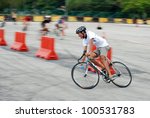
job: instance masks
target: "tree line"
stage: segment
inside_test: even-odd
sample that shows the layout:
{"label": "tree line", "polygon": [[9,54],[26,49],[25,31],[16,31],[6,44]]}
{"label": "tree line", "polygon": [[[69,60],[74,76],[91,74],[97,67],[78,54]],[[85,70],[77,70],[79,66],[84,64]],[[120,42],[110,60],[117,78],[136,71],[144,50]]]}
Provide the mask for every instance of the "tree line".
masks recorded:
{"label": "tree line", "polygon": [[21,11],[27,11],[30,13],[48,14],[56,14],[58,13],[63,14],[67,13],[67,15],[74,15],[93,16],[98,16],[103,17],[101,16],[112,17],[121,17],[142,18],[146,18],[150,17],[150,0],[33,0],[0,0],[0,11],[4,13],[5,13],[13,9],[15,9]]}

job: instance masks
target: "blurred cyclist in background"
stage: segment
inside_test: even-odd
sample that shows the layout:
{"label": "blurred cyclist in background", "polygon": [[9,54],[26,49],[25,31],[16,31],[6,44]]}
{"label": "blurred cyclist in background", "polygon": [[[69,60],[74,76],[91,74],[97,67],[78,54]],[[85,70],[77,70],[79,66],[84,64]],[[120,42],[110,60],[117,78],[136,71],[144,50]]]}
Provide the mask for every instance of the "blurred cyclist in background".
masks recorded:
{"label": "blurred cyclist in background", "polygon": [[0,23],[0,27],[4,27],[6,25],[7,15],[5,15],[3,19],[1,25]]}
{"label": "blurred cyclist in background", "polygon": [[43,21],[41,23],[41,27],[42,27],[41,31],[42,35],[46,35],[49,31],[50,32],[48,27],[47,24],[49,24],[51,21],[51,16],[45,16]]}
{"label": "blurred cyclist in background", "polygon": [[21,30],[26,31],[28,30],[29,21],[30,22],[31,21],[31,17],[28,15],[24,17],[23,22],[23,29]]}
{"label": "blurred cyclist in background", "polygon": [[61,17],[60,18],[55,25],[56,26],[56,30],[59,31],[61,32],[57,35],[61,36],[65,36],[65,32],[64,31],[67,27],[67,25],[65,23],[65,18],[63,16]]}
{"label": "blurred cyclist in background", "polygon": [[16,24],[17,18],[17,13],[14,11],[13,10],[11,14],[12,20],[14,23],[15,24]]}

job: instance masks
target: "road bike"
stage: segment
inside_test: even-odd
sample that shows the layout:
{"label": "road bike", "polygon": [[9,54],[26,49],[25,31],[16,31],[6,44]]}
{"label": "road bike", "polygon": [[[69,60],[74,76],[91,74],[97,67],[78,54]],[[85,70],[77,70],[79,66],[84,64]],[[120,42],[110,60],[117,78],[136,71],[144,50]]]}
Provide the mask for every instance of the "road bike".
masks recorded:
{"label": "road bike", "polygon": [[[111,78],[109,78],[108,74],[106,70],[107,69],[102,69],[96,65],[87,57],[87,60],[84,62],[79,61],[83,58],[84,54],[78,59],[78,61],[73,67],[71,73],[72,79],[74,83],[78,86],[83,89],[91,89],[97,86],[99,82],[100,78],[101,78],[107,83],[112,83],[117,86],[121,88],[123,88],[127,87],[131,84],[132,80],[132,76],[131,72],[127,66],[123,63],[118,61],[111,61],[106,57],[111,73],[114,76]],[[90,71],[93,70],[95,71]]]}

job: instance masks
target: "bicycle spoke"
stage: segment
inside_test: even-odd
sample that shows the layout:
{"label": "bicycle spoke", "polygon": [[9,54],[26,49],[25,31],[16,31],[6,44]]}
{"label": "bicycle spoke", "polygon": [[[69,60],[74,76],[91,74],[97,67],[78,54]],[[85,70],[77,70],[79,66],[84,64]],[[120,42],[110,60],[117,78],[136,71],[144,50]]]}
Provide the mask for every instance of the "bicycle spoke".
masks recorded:
{"label": "bicycle spoke", "polygon": [[124,64],[120,62],[113,62],[113,65],[112,65],[115,71],[114,77],[111,79],[114,81],[112,81],[116,86],[121,87],[125,87],[129,86],[132,80],[132,76],[130,71],[128,67]]}
{"label": "bicycle spoke", "polygon": [[80,62],[74,66],[72,70],[72,78],[75,83],[80,87],[85,89],[89,89],[93,88],[98,84],[99,80],[99,75],[96,71],[96,73],[89,71],[88,72],[88,67],[89,65],[85,62]]}

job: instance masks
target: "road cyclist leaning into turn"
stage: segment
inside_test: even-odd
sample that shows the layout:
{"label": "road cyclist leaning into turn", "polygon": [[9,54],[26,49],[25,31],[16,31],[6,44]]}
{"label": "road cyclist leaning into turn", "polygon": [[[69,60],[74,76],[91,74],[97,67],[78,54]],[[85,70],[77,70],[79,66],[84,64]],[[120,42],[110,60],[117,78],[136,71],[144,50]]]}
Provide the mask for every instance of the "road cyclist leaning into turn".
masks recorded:
{"label": "road cyclist leaning into turn", "polygon": [[[107,40],[99,36],[93,32],[92,31],[88,31],[85,26],[80,26],[80,27],[76,29],[76,34],[78,34],[78,36],[82,39],[83,47],[83,52],[85,55],[82,60],[84,62],[87,55],[91,61],[96,65],[102,68],[102,69],[106,69],[106,70],[108,73],[110,79],[112,78],[112,74],[111,73],[106,59],[107,53],[110,48],[110,47],[107,41],[105,41]],[[101,62],[100,60],[98,63],[95,59],[96,57],[100,57]],[[96,46],[96,50],[94,51],[92,51],[93,45],[95,45]]]}

